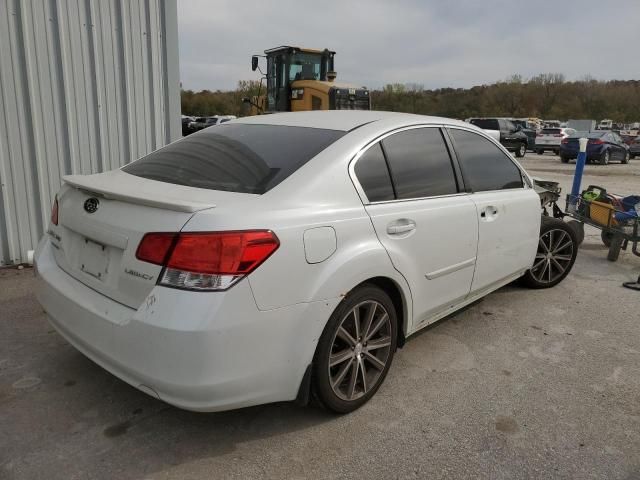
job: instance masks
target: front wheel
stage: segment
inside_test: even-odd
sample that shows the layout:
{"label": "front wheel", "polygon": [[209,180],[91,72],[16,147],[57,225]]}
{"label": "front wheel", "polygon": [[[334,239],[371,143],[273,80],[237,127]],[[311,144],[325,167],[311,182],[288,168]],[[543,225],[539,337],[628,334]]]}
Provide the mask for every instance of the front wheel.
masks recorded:
{"label": "front wheel", "polygon": [[525,274],[522,278],[523,283],[530,288],[539,289],[553,287],[562,281],[570,272],[576,259],[579,242],[574,229],[562,220],[550,217],[542,217],[542,221],[537,250],[533,266]]}
{"label": "front wheel", "polygon": [[515,155],[517,158],[521,158],[525,156],[526,152],[526,144],[522,143],[516,148]]}
{"label": "front wheel", "polygon": [[602,165],[606,165],[609,163],[610,159],[610,153],[607,149],[601,156],[600,160],[600,164]]}
{"label": "front wheel", "polygon": [[544,152],[545,151],[541,149],[537,149],[536,152],[538,155],[542,155]]}
{"label": "front wheel", "polygon": [[630,156],[629,152],[626,152],[624,157],[621,163],[624,164],[628,164],[630,159]]}
{"label": "front wheel", "polygon": [[397,346],[397,317],[393,303],[387,294],[378,287],[365,284],[349,293],[332,314],[319,341],[314,360],[314,390],[321,403],[327,408],[338,413],[348,413],[365,404],[376,392],[382,383],[390,367]]}

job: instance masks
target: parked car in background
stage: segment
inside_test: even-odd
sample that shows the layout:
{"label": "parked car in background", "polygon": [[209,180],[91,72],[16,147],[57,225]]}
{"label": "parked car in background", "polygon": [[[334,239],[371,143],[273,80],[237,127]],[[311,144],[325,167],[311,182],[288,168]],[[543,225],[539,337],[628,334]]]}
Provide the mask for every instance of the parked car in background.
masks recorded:
{"label": "parked car in background", "polygon": [[217,116],[211,116],[209,117],[199,117],[195,119],[195,121],[190,124],[190,129],[194,132],[196,132],[213,125],[217,125]]}
{"label": "parked car in background", "polygon": [[506,119],[493,117],[495,118],[470,118],[468,122],[484,130],[491,130],[499,132],[499,142],[508,150],[515,153],[516,157],[523,157],[528,147],[528,136],[523,132],[521,127]]}
{"label": "parked car in background", "polygon": [[527,137],[527,150],[535,150],[535,143],[537,132],[535,125],[527,120],[519,119],[510,119],[516,126],[520,126],[522,131]]}
{"label": "parked car in background", "polygon": [[567,276],[575,260],[579,241],[573,228],[561,220],[544,216],[532,179],[501,145],[473,125],[442,118],[377,111],[325,111],[289,113],[247,117],[190,135],[117,170],[99,174],[66,176],[55,200],[51,220],[35,255],[36,295],[54,328],[72,345],[107,370],[146,393],[174,405],[196,411],[216,411],[271,402],[316,399],[327,408],[340,413],[351,412],[371,399],[385,379],[396,351],[410,335],[516,279],[533,288],[551,288]]}
{"label": "parked car in background", "polygon": [[221,124],[237,118],[236,116],[232,115],[214,115],[216,116],[203,117],[197,118],[195,122],[192,123],[190,128],[194,131],[198,131],[208,127]]}
{"label": "parked car in background", "polygon": [[636,156],[640,156],[640,136],[636,136],[629,144],[629,148],[630,158],[635,158]]}
{"label": "parked car in background", "polygon": [[536,135],[535,146],[535,150],[537,154],[541,155],[546,151],[552,151],[556,154],[559,153],[562,140],[574,134],[576,130],[569,128],[544,128]]}
{"label": "parked car in background", "polygon": [[597,129],[600,130],[608,130],[612,129],[613,125],[613,121],[610,119],[602,119],[598,125]]}
{"label": "parked car in background", "polygon": [[562,140],[559,154],[562,162],[567,163],[572,159],[576,159],[579,152],[579,138],[588,138],[587,151],[587,163],[598,163],[605,165],[612,161],[619,161],[624,164],[628,164],[630,157],[630,149],[617,134],[609,131],[597,131],[590,132],[577,132],[570,136]]}
{"label": "parked car in background", "polygon": [[192,128],[191,130],[190,124],[196,119],[193,117],[183,115],[181,119],[182,127],[182,135],[185,136],[189,135],[189,134],[193,133]]}

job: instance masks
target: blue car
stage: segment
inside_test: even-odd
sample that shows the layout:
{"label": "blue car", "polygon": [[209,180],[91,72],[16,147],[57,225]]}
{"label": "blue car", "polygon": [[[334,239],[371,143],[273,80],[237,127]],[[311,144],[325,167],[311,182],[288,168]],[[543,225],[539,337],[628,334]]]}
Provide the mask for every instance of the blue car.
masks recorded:
{"label": "blue car", "polygon": [[579,138],[588,138],[587,151],[587,163],[598,163],[605,165],[612,161],[619,161],[624,164],[628,163],[630,158],[629,148],[615,132],[607,131],[594,131],[590,132],[578,132],[562,140],[559,153],[562,162],[567,163],[572,159],[577,158],[579,151]]}

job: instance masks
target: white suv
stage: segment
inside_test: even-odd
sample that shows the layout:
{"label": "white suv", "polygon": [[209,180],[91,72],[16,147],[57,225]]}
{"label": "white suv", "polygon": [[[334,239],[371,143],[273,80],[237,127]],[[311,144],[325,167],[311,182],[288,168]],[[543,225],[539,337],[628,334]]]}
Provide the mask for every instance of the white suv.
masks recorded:
{"label": "white suv", "polygon": [[191,410],[214,411],[276,401],[307,400],[311,391],[331,410],[348,413],[370,399],[385,378],[396,350],[409,335],[519,277],[534,288],[554,286],[569,273],[577,252],[576,235],[563,221],[541,217],[541,204],[529,176],[500,144],[472,125],[449,119],[370,111],[326,111],[247,117],[188,136],[118,170],[89,176],[68,176],[55,201],[50,225],[36,252],[37,296],[55,329],[81,352],[126,382],[169,403]]}
{"label": "white suv", "polygon": [[576,133],[576,131],[571,128],[544,128],[536,135],[535,146],[535,150],[538,155],[542,155],[546,151],[551,150],[557,155],[559,153],[562,140]]}

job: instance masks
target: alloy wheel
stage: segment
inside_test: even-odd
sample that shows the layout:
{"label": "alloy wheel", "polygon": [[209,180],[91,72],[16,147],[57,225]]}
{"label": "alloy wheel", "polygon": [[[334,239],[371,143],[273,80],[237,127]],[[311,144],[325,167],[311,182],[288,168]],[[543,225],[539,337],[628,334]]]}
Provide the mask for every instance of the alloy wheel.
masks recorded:
{"label": "alloy wheel", "polygon": [[571,266],[571,261],[573,256],[574,244],[573,240],[568,233],[560,229],[551,229],[540,236],[538,248],[535,259],[534,265],[531,269],[531,273],[536,280],[542,283],[551,283],[564,274],[567,269]]}
{"label": "alloy wheel", "polygon": [[393,331],[388,313],[382,304],[373,300],[369,300],[359,303],[344,316],[334,336],[328,365],[330,384],[334,394],[342,400],[351,401],[360,398],[377,385],[390,357],[392,341],[391,335]]}

